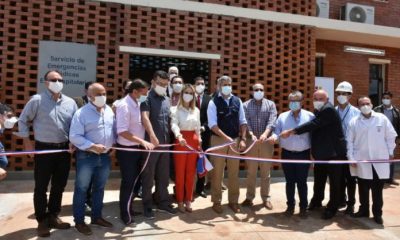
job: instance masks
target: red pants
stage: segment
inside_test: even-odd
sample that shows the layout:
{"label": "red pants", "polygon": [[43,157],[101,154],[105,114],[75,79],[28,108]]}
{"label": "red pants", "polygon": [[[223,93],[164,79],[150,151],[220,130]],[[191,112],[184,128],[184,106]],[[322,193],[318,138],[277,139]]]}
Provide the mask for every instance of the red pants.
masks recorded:
{"label": "red pants", "polygon": [[[178,203],[186,201],[192,201],[193,195],[194,184],[194,180],[196,172],[196,166],[198,154],[174,154],[175,172],[176,199]],[[199,143],[198,137],[195,133],[195,131],[181,131],[182,137],[186,140],[187,144],[193,147],[193,148],[198,149]],[[174,149],[177,150],[186,151],[189,149],[187,147],[179,145],[179,141],[177,140],[178,145],[175,145]]]}

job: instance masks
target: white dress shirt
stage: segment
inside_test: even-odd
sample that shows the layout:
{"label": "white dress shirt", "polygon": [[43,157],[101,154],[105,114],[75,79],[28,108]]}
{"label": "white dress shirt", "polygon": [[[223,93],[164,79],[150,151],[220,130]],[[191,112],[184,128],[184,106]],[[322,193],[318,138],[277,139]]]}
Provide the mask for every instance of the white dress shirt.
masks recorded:
{"label": "white dress shirt", "polygon": [[196,135],[198,136],[200,141],[201,141],[201,137],[200,130],[201,126],[200,121],[200,112],[198,108],[196,107],[193,109],[187,109],[184,107],[180,105],[179,105],[175,107],[171,107],[170,113],[171,121],[171,129],[177,139],[180,135],[181,137],[181,132],[179,131],[195,131]]}
{"label": "white dress shirt", "polygon": [[[392,125],[389,121],[387,117],[380,113],[372,111],[370,118],[366,118],[361,114],[357,117],[355,117],[350,121],[346,135],[347,143],[347,155],[349,160],[387,160],[391,156],[392,156],[396,145],[395,140],[397,135]],[[380,180],[381,179],[389,179],[389,163],[358,163],[356,168],[350,167],[351,172],[353,176],[357,176],[363,179],[373,179],[372,164]]]}

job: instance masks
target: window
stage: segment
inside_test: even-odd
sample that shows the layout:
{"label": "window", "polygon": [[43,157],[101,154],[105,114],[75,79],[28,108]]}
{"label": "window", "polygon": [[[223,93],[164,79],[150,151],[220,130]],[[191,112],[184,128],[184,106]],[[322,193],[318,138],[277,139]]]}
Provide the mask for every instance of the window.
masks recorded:
{"label": "window", "polygon": [[324,75],[323,70],[324,57],[316,57],[315,66],[315,76],[320,77],[322,77]]}
{"label": "window", "polygon": [[386,65],[384,64],[370,64],[370,69],[369,90],[369,96],[373,105],[377,106],[381,104],[382,94],[385,88],[384,84],[386,76]]}

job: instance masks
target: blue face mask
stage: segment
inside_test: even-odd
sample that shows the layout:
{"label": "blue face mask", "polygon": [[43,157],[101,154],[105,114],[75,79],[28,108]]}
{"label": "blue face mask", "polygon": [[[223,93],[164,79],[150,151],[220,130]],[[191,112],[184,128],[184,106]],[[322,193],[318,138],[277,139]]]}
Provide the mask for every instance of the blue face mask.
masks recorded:
{"label": "blue face mask", "polygon": [[230,86],[223,86],[221,89],[222,94],[226,95],[226,96],[231,94],[232,90],[232,87]]}
{"label": "blue face mask", "polygon": [[143,95],[141,95],[137,100],[138,103],[141,103],[147,100],[147,96]]}
{"label": "blue face mask", "polygon": [[293,111],[299,110],[301,108],[301,104],[300,102],[292,101],[289,103],[289,109]]}

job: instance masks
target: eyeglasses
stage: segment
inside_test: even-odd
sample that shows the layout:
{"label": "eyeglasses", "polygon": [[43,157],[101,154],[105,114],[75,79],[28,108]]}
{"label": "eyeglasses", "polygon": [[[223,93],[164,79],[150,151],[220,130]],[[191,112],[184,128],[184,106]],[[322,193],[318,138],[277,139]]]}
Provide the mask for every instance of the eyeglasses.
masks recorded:
{"label": "eyeglasses", "polygon": [[350,94],[346,92],[337,92],[336,91],[337,95],[342,95],[347,96]]}
{"label": "eyeglasses", "polygon": [[255,89],[254,92],[263,92],[265,90],[261,89]]}
{"label": "eyeglasses", "polygon": [[63,79],[50,79],[47,81],[54,82],[58,82],[56,81],[63,83]]}
{"label": "eyeglasses", "polygon": [[184,92],[184,94],[188,94],[193,95],[195,93],[191,92]]}

